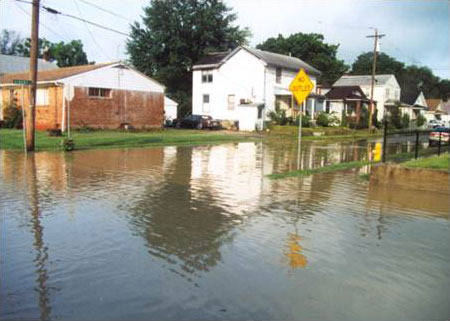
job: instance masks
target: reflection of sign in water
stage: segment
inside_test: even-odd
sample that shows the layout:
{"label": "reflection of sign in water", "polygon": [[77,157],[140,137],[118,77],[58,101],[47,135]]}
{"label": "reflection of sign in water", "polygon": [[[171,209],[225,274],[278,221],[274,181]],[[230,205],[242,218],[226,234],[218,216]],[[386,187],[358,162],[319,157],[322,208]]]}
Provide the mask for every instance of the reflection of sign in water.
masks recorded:
{"label": "reflection of sign in water", "polygon": [[373,152],[374,158],[373,156],[373,160],[376,162],[379,162],[381,159],[381,146],[380,142],[377,142],[375,146],[375,148]]}
{"label": "reflection of sign in water", "polygon": [[291,268],[302,268],[306,267],[307,263],[307,259],[306,258],[302,253],[302,248],[299,244],[301,237],[297,234],[290,233],[289,236],[287,244],[287,253],[285,254],[289,264]]}

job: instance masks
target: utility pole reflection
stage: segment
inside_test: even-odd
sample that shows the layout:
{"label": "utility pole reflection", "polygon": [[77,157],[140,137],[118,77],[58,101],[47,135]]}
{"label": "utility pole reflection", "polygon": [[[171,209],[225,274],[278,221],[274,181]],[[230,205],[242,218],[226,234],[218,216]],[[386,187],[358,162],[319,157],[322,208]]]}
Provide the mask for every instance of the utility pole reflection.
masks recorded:
{"label": "utility pole reflection", "polygon": [[43,227],[41,223],[39,204],[39,197],[36,167],[35,153],[30,153],[25,156],[25,164],[28,194],[31,213],[31,224],[34,240],[33,244],[36,251],[36,256],[34,260],[34,263],[36,271],[36,279],[37,287],[34,289],[38,292],[39,300],[38,304],[41,311],[41,320],[46,320],[49,318],[51,311],[49,296],[49,291],[46,284],[48,277],[48,273],[45,264],[48,259],[48,248],[44,245],[43,234]]}

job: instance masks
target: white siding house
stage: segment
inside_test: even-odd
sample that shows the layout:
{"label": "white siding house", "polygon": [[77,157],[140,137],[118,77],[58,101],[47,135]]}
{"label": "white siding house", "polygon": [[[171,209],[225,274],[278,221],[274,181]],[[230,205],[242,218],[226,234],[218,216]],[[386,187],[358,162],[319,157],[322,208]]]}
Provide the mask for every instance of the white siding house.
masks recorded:
{"label": "white siding house", "polygon": [[165,96],[164,99],[164,112],[165,120],[170,122],[177,118],[177,111],[178,103]]}
{"label": "white siding house", "polygon": [[[375,79],[373,99],[376,103],[377,115],[377,120],[381,122],[385,111],[385,105],[389,105],[395,101],[400,101],[401,89],[394,75],[392,74],[386,74],[382,75],[376,75]],[[359,86],[369,100],[371,96],[371,75],[344,75],[334,83],[333,87],[346,86]]]}
{"label": "white siding house", "polygon": [[[292,113],[291,94],[288,88],[292,80],[301,68],[305,68],[316,88],[316,78],[321,72],[297,58],[268,52],[247,47],[241,46],[229,52],[212,53],[203,58],[193,66],[193,85],[192,114],[209,115],[218,120],[239,121],[241,129],[248,130],[254,130],[256,126],[261,128],[263,121],[267,119],[267,114],[275,109],[276,103],[281,108],[287,109],[287,114]],[[256,118],[249,121],[248,117]]]}

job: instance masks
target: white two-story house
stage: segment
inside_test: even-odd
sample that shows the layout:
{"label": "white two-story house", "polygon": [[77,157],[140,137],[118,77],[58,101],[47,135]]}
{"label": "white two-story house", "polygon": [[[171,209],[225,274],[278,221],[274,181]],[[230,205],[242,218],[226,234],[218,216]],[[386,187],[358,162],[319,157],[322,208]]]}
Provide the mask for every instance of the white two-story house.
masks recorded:
{"label": "white two-story house", "polygon": [[[381,121],[385,112],[385,107],[391,106],[400,101],[401,89],[394,74],[381,74],[375,76],[374,90],[373,99],[376,104],[376,116],[378,121]],[[333,84],[333,87],[352,86],[359,86],[367,98],[371,99],[371,75],[344,75]]]}
{"label": "white two-story house", "polygon": [[277,106],[281,109],[285,109],[288,116],[292,115],[298,108],[288,88],[293,79],[301,68],[305,69],[314,84],[314,91],[316,87],[316,78],[321,72],[297,58],[251,48],[244,46],[240,46],[233,50],[228,52],[211,53],[199,60],[193,67],[193,81],[192,114],[209,115],[216,119],[238,122],[240,130],[249,130],[260,129],[267,118],[267,114]]}

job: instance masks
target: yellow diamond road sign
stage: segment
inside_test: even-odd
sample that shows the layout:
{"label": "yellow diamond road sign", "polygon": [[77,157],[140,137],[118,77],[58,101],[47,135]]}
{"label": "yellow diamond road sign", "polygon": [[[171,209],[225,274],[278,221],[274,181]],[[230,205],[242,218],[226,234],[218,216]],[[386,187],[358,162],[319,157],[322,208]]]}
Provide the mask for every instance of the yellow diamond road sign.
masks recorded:
{"label": "yellow diamond road sign", "polygon": [[290,84],[289,89],[293,94],[297,101],[298,105],[300,105],[307,97],[313,89],[314,85],[306,73],[303,68],[302,68]]}

